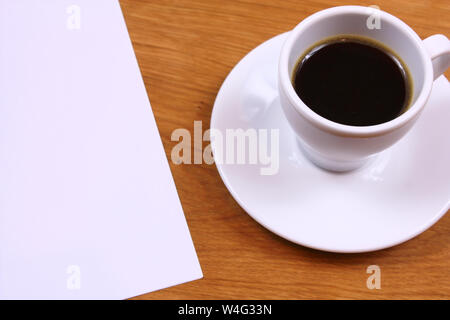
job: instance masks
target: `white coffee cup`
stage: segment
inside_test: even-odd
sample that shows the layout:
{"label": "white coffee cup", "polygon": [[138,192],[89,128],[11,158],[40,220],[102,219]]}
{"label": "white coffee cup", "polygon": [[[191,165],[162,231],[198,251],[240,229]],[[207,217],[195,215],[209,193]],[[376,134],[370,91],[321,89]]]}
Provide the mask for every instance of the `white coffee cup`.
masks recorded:
{"label": "white coffee cup", "polygon": [[[443,74],[450,65],[450,42],[444,35],[434,35],[422,41],[411,28],[399,19],[383,11],[361,6],[342,6],[327,9],[313,14],[304,20],[290,32],[281,52],[279,63],[278,78],[279,83],[278,87],[282,108],[287,119],[297,136],[307,156],[318,166],[333,171],[346,171],[355,169],[363,165],[372,156],[386,149],[398,141],[409,131],[420,115],[431,92],[433,80]],[[291,79],[296,63],[306,50],[321,40],[341,34],[361,35],[381,42],[400,56],[409,69],[413,84],[413,97],[409,109],[398,117],[388,122],[370,126],[352,126],[340,124],[329,120],[317,114],[304,104],[295,92]],[[367,19],[379,19],[379,28],[372,28]]]}

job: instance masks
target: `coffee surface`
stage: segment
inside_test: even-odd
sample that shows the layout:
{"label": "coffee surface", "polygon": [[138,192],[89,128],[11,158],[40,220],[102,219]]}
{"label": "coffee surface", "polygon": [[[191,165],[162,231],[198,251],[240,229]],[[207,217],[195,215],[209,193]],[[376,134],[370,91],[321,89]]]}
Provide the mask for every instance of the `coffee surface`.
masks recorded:
{"label": "coffee surface", "polygon": [[410,85],[406,69],[399,59],[393,54],[371,43],[351,38],[339,38],[318,45],[305,54],[300,60],[293,74],[293,83],[295,90],[302,101],[311,109],[318,114],[332,121],[343,124],[355,126],[366,126],[380,124],[391,120],[402,114],[408,107],[410,96]]}

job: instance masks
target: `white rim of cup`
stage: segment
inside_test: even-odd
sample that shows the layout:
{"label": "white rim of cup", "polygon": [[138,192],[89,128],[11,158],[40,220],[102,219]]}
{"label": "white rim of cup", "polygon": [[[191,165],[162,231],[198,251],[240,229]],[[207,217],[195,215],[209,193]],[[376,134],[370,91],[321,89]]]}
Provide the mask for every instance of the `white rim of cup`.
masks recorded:
{"label": "white rim of cup", "polygon": [[[416,117],[424,107],[430,94],[433,81],[431,59],[425,49],[421,38],[405,23],[398,18],[386,12],[380,10],[380,17],[382,21],[387,20],[394,25],[407,37],[415,44],[420,54],[421,61],[424,66],[425,73],[423,85],[416,100],[408,110],[398,117],[390,121],[375,125],[367,126],[354,126],[346,125],[334,122],[323,117],[314,112],[300,99],[295,91],[291,81],[291,76],[289,72],[288,64],[290,53],[295,42],[301,36],[304,29],[310,25],[328,17],[343,14],[355,13],[367,16],[367,7],[359,6],[339,6],[320,11],[308,17],[295,27],[289,34],[282,48],[279,60],[279,72],[280,85],[286,95],[297,112],[315,126],[331,133],[344,136],[359,137],[366,137],[383,135],[401,127]],[[299,52],[299,58],[303,52]]]}

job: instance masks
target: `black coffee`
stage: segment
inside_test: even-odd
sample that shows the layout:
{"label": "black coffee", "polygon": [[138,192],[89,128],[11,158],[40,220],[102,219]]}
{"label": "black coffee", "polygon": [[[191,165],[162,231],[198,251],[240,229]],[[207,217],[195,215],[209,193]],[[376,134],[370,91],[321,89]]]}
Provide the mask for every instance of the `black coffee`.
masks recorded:
{"label": "black coffee", "polygon": [[299,61],[293,75],[293,82],[295,90],[302,101],[311,109],[318,114],[332,121],[343,124],[355,126],[366,126],[380,124],[391,120],[402,114],[408,107],[411,97],[411,86],[409,73],[404,65],[397,56],[368,39],[348,36],[330,39],[318,44],[308,51]]}

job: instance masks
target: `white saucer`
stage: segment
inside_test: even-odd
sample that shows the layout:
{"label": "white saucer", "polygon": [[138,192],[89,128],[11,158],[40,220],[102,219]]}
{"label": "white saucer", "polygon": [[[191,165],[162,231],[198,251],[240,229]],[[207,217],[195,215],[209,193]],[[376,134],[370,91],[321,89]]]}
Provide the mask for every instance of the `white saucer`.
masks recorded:
{"label": "white saucer", "polygon": [[280,129],[280,164],[278,175],[260,175],[261,164],[216,164],[223,181],[234,198],[246,212],[258,222],[279,236],[301,245],[321,250],[336,252],[362,252],[378,250],[402,243],[425,231],[447,212],[450,206],[450,144],[448,136],[448,123],[450,119],[450,84],[444,76],[435,82],[429,102],[415,127],[398,143],[375,158],[363,168],[349,173],[333,173],[317,168],[303,155],[294,135],[283,115],[277,96],[277,66],[279,53],[286,36],[282,34],[267,41],[252,51],[232,70],[219,91],[212,114],[211,127],[223,131],[227,129],[276,128]]}

